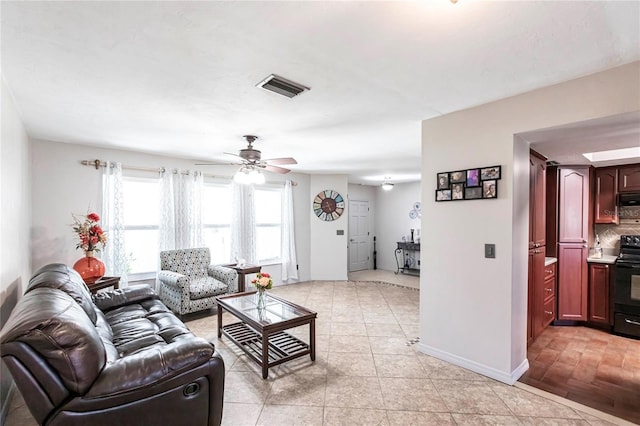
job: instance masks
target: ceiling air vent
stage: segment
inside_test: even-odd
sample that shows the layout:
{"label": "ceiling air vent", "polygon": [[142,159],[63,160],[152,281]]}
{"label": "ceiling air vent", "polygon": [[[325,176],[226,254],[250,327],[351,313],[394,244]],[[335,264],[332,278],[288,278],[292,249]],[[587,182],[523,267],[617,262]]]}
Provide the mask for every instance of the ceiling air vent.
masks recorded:
{"label": "ceiling air vent", "polygon": [[272,74],[256,85],[256,86],[264,89],[287,97],[292,98],[306,91],[310,90],[310,88],[300,84],[291,81],[279,76]]}

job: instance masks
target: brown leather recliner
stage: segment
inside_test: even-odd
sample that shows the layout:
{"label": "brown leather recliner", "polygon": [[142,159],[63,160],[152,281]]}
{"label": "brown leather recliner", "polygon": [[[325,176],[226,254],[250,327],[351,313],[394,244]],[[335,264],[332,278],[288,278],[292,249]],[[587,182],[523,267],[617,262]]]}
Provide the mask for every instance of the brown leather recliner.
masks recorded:
{"label": "brown leather recliner", "polygon": [[64,264],[52,264],[44,267],[34,274],[26,291],[0,333],[1,354],[32,414],[39,424],[56,425],[129,425],[151,424],[174,425],[220,425],[222,416],[225,369],[223,360],[212,344],[193,335],[187,328],[158,298],[150,287],[142,285],[98,294],[93,297],[77,272]]}

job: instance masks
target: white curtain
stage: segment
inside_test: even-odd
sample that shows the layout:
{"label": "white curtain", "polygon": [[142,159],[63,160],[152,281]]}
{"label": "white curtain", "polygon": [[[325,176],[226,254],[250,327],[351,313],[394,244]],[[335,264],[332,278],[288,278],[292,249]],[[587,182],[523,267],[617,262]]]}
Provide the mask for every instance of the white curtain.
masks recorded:
{"label": "white curtain", "polygon": [[240,259],[244,259],[247,264],[254,264],[257,262],[256,253],[254,190],[253,185],[240,184],[233,181],[232,186],[232,206],[231,235],[231,254],[234,260]]}
{"label": "white curtain", "polygon": [[102,258],[105,264],[107,272],[106,276],[120,276],[120,287],[127,287],[127,272],[129,267],[125,249],[124,209],[123,196],[122,169],[121,163],[117,163],[107,162],[103,172],[102,216],[101,219],[102,226],[107,235],[107,243],[103,249]]}
{"label": "white curtain", "polygon": [[281,237],[282,245],[281,260],[282,258],[281,269],[282,282],[298,279],[294,225],[294,218],[293,199],[292,182],[288,180],[285,182],[282,212],[282,233]]}
{"label": "white curtain", "polygon": [[161,174],[161,181],[160,212],[161,213],[159,229],[159,251],[175,249],[175,220],[174,199],[173,174],[171,170],[165,170]]}
{"label": "white curtain", "polygon": [[184,172],[177,170],[176,172],[164,171],[161,177],[161,213],[160,236],[159,240],[160,250],[203,247],[203,237],[202,206],[203,178],[201,173],[188,171]]}

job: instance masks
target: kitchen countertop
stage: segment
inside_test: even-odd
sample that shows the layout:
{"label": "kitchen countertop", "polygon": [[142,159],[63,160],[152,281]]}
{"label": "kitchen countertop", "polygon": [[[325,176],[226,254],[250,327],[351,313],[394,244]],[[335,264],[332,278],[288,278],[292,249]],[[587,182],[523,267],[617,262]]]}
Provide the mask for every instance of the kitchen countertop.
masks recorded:
{"label": "kitchen countertop", "polygon": [[617,258],[617,256],[607,255],[603,255],[603,257],[601,258],[588,257],[587,260],[588,263],[599,263],[610,264],[614,264]]}
{"label": "kitchen countertop", "polygon": [[545,257],[545,266],[548,266],[552,264],[557,262],[557,258],[553,257]]}

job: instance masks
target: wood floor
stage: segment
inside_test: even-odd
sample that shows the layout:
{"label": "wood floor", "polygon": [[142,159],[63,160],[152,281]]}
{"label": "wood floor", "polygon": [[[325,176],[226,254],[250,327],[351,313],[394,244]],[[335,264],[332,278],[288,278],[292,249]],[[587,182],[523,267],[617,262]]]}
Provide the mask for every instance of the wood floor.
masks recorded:
{"label": "wood floor", "polygon": [[640,425],[640,340],[630,339],[617,336],[599,330],[582,327],[561,327],[549,326],[528,349],[528,357],[530,368],[521,378],[521,382],[630,421]]}

